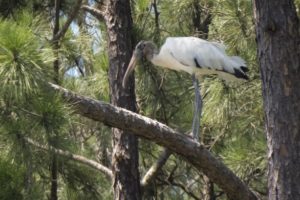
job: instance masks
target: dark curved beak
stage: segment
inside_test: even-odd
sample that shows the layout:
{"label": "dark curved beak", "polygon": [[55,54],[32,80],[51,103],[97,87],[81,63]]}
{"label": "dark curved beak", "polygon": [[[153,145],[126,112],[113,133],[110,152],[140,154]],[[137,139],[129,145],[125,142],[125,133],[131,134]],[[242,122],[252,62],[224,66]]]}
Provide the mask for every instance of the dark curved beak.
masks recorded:
{"label": "dark curved beak", "polygon": [[135,50],[132,56],[126,72],[125,71],[125,76],[124,74],[122,85],[124,89],[127,85],[127,82],[129,77],[133,71],[139,59],[140,61],[141,57],[141,52],[137,50]]}

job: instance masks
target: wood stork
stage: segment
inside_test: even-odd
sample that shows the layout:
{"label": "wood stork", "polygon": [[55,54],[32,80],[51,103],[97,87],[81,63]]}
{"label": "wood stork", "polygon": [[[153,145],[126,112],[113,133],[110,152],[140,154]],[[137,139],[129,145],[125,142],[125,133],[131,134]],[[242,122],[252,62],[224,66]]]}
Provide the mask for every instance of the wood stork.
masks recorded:
{"label": "wood stork", "polygon": [[192,75],[195,92],[195,107],[192,131],[195,139],[199,138],[200,116],[201,116],[202,100],[200,94],[199,84],[197,78],[204,76],[202,75],[214,74],[218,75],[221,79],[232,81],[239,79],[244,79],[248,80],[246,73],[248,70],[246,63],[243,59],[237,56],[228,56],[225,51],[225,47],[221,43],[211,42],[194,37],[169,37],[161,47],[159,51],[152,41],[140,41],[136,46],[126,72],[123,79],[123,87],[126,88],[127,79],[134,69],[138,61],[144,57],[155,65],[166,68],[179,71],[184,71]]}

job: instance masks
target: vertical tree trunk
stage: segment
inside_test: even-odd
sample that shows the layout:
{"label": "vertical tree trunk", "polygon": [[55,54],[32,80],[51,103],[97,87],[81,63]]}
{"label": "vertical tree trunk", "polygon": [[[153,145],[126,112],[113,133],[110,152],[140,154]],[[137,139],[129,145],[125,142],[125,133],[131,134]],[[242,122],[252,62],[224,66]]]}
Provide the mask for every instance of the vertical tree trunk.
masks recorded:
{"label": "vertical tree trunk", "polygon": [[[56,57],[53,63],[54,71],[54,79],[55,83],[59,83],[59,66],[58,53],[59,45],[58,40],[54,40],[52,46],[53,44],[53,48],[54,54]],[[59,31],[59,20],[60,4],[60,0],[55,0],[55,11],[54,22],[53,35],[53,39],[55,36]]]}
{"label": "vertical tree trunk", "polygon": [[[108,0],[108,16],[106,22],[109,40],[109,75],[111,103],[118,106],[123,107],[132,111],[136,111],[136,106],[134,90],[134,81],[132,76],[130,79],[129,88],[124,89],[122,86],[122,80],[131,57],[132,53],[132,41],[131,37],[132,23],[130,7],[130,0]],[[112,162],[112,166],[114,178],[113,184],[114,192],[114,199],[118,199],[137,200],[141,199],[139,174],[138,169],[138,141],[136,137],[121,130],[113,128],[113,144],[114,146]]]}
{"label": "vertical tree trunk", "polygon": [[300,46],[299,23],[294,5],[292,0],[270,0],[266,1],[260,0],[254,0],[254,7],[256,26],[258,49],[258,56],[260,65],[263,87],[264,108],[266,119],[266,127],[269,152],[268,154],[269,164],[268,184],[270,200],[285,200],[300,199],[300,101]]}
{"label": "vertical tree trunk", "polygon": [[193,22],[194,32],[197,33],[200,31],[201,25],[201,14],[200,1],[198,0],[194,0],[193,3],[192,21]]}
{"label": "vertical tree trunk", "polygon": [[54,153],[52,153],[52,157],[51,172],[51,190],[50,199],[52,200],[56,200],[58,199],[57,192],[58,185],[57,181],[58,177],[57,160],[57,155]]}
{"label": "vertical tree trunk", "polygon": [[[192,23],[194,30],[194,34],[196,34],[198,38],[206,39],[208,38],[209,26],[211,23],[212,17],[210,12],[205,13],[205,12],[201,6],[200,1],[198,0],[193,0],[192,4],[193,8],[192,17]],[[208,6],[211,7],[211,5]],[[211,2],[210,4],[212,4]]]}
{"label": "vertical tree trunk", "polygon": [[[51,178],[51,188],[50,199],[53,200],[57,200],[58,198],[57,192],[58,188],[58,182],[57,184],[58,178],[57,159],[57,155],[54,153],[52,153],[51,159],[52,157],[50,170]],[[53,63],[54,75],[54,81],[57,85],[59,82],[59,66],[58,53],[59,45],[58,40],[54,40],[52,46],[53,44],[53,50],[54,54],[56,57]],[[55,0],[55,5],[54,5],[55,13],[54,20],[53,37],[53,39],[58,32],[59,30],[59,20],[60,4],[60,0]]]}

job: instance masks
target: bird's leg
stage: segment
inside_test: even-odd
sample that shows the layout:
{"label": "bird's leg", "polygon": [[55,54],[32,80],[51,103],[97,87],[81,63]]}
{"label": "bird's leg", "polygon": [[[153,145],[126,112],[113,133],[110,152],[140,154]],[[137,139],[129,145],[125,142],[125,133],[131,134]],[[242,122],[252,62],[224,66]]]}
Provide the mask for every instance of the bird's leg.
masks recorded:
{"label": "bird's leg", "polygon": [[196,141],[199,141],[200,135],[199,128],[200,130],[200,121],[202,109],[202,100],[199,85],[198,79],[196,77],[194,73],[192,76],[192,78],[195,91],[195,102],[194,115],[193,119],[192,130],[193,136]]}

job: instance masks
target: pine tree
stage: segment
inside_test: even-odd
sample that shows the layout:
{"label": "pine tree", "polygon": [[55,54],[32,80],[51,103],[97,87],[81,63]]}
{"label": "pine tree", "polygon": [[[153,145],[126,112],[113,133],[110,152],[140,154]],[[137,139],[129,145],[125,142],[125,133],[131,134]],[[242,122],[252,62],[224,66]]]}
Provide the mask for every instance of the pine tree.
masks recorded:
{"label": "pine tree", "polygon": [[[229,53],[238,54],[246,59],[250,69],[250,82],[238,86],[228,85],[214,77],[206,77],[201,84],[204,100],[201,128],[202,142],[207,148],[235,172],[246,184],[263,198],[266,197],[266,147],[263,129],[263,116],[260,78],[256,61],[256,45],[251,4],[250,0],[235,1],[231,0],[209,1],[210,0],[156,1],[139,0],[132,2],[131,6],[133,23],[130,32],[126,28],[126,40],[130,41],[123,53],[112,56],[113,48],[115,44],[114,38],[103,17],[98,14],[106,11],[102,9],[107,2],[98,2],[82,1],[83,6],[74,17],[72,13],[79,0],[61,0],[57,17],[58,29],[53,34],[54,10],[55,6],[54,1],[37,2],[28,0],[6,10],[6,4],[0,4],[1,19],[0,26],[0,81],[3,86],[0,90],[0,137],[0,143],[6,151],[0,154],[0,158],[5,158],[1,168],[11,174],[15,168],[21,169],[11,181],[13,188],[8,188],[5,193],[8,198],[14,190],[17,195],[30,199],[49,198],[51,187],[51,175],[50,170],[54,155],[56,155],[58,199],[113,199],[111,171],[113,149],[111,145],[112,137],[110,128],[100,123],[76,114],[76,105],[62,102],[60,96],[51,91],[47,82],[53,82],[53,77],[57,77],[60,85],[79,94],[103,101],[109,102],[110,96],[117,95],[121,88],[113,87],[115,81],[120,81],[122,73],[114,80],[115,71],[109,66],[126,54],[126,61],[122,62],[121,71],[125,69],[133,46],[140,40],[152,40],[161,45],[167,36],[197,36],[224,43]],[[190,75],[160,69],[147,62],[142,62],[135,73],[137,108],[141,114],[157,120],[180,132],[189,134],[193,111],[193,90]],[[227,199],[223,190],[182,158],[144,139],[140,139],[139,149],[139,159],[140,180],[161,157],[165,159],[143,193],[144,199]],[[19,183],[24,179],[26,183],[23,191]],[[54,70],[54,63],[59,63],[59,70]],[[58,37],[59,30],[66,30]],[[62,28],[71,20],[72,24]],[[11,172],[7,170],[7,166],[11,166]],[[111,12],[112,18],[117,17]]]}

